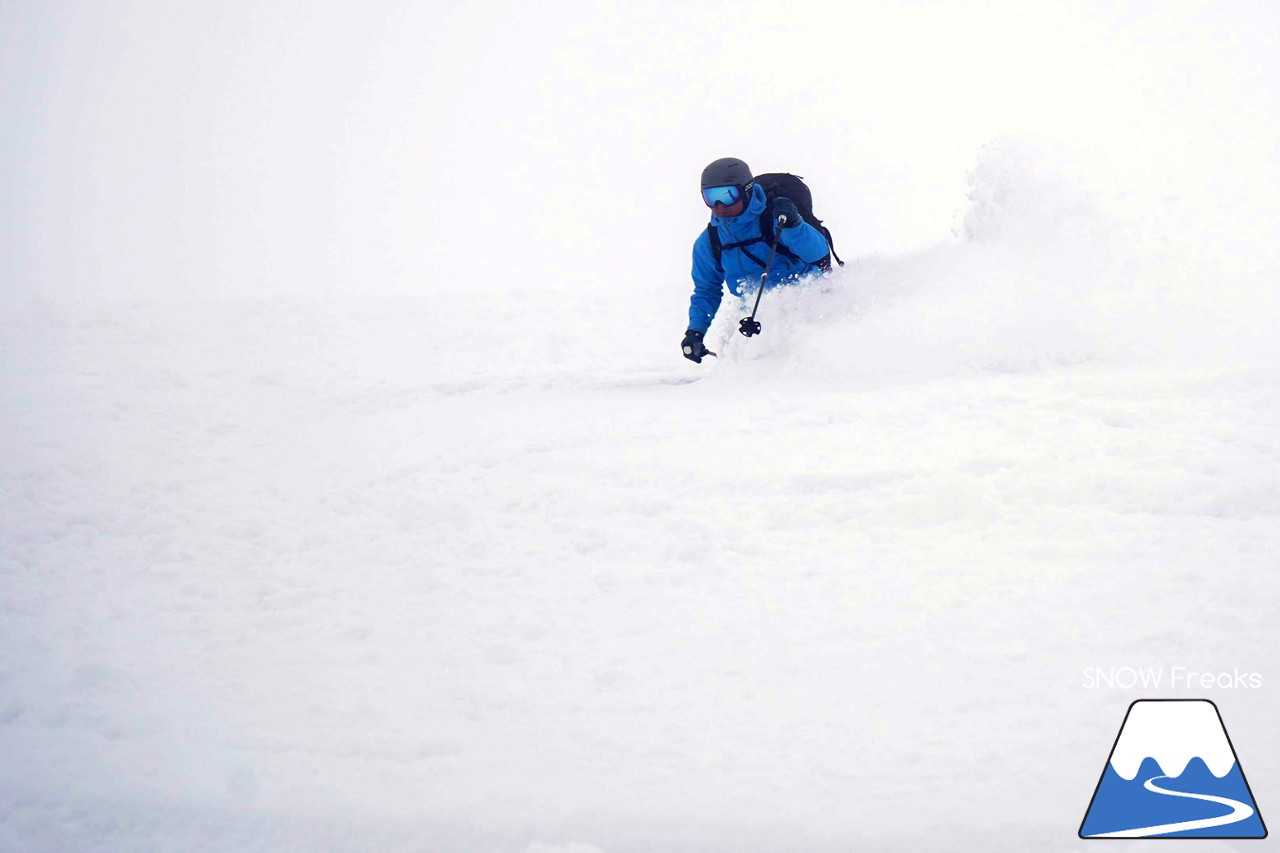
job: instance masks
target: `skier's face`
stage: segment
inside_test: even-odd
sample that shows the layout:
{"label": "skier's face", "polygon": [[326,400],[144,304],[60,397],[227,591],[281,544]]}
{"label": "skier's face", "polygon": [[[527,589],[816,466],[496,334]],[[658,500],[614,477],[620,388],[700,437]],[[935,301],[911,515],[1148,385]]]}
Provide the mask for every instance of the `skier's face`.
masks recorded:
{"label": "skier's face", "polygon": [[735,217],[741,215],[744,211],[746,202],[745,198],[741,198],[731,205],[725,205],[718,202],[712,206],[712,211],[714,215],[722,217]]}

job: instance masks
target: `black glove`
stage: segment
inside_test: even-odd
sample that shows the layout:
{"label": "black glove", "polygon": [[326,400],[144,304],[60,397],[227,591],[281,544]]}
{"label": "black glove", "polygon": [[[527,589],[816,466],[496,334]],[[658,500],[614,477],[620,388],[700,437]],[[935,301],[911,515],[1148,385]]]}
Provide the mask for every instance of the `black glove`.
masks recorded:
{"label": "black glove", "polygon": [[799,226],[803,221],[794,202],[788,198],[782,197],[778,197],[773,200],[773,213],[775,221],[780,217],[786,217],[781,227],[788,228]]}
{"label": "black glove", "polygon": [[682,353],[685,358],[697,363],[701,363],[702,359],[709,353],[703,342],[704,333],[690,329],[686,331],[685,336],[682,342]]}

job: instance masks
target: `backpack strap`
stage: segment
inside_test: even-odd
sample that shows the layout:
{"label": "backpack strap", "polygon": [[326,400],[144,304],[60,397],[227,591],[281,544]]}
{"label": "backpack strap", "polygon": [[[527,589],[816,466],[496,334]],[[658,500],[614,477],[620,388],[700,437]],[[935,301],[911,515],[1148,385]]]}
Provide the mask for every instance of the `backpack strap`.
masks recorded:
{"label": "backpack strap", "polygon": [[[717,264],[722,266],[722,254],[724,249],[737,249],[741,251],[756,264],[763,267],[767,264],[745,248],[759,242],[772,246],[774,240],[763,235],[777,236],[773,230],[775,224],[770,210],[767,206],[765,211],[761,214],[759,223],[760,235],[750,239],[727,244],[721,244],[717,227],[709,223],[707,228],[711,252]],[[790,250],[779,238],[777,242],[777,252],[793,260],[800,261],[800,257]],[[830,245],[829,231],[826,236]]]}
{"label": "backpack strap", "polygon": [[[756,264],[762,267],[766,264],[753,253],[749,251],[746,247],[759,243],[765,242],[764,238],[760,236],[727,244],[721,244],[718,232],[718,228],[709,223],[707,227],[711,252],[717,264],[722,266],[722,252],[727,249],[736,249],[743,252],[746,256]],[[780,245],[779,250],[786,248]]]}
{"label": "backpack strap", "polygon": [[718,266],[722,266],[721,260],[722,250],[718,233],[718,228],[709,223],[707,227],[711,252],[715,261]]}
{"label": "backpack strap", "polygon": [[[820,223],[818,227],[820,231],[825,237],[829,247],[831,255],[840,266],[846,265],[839,257],[834,248],[834,241],[829,229]],[[830,269],[830,262],[828,259],[827,264],[827,269]]]}

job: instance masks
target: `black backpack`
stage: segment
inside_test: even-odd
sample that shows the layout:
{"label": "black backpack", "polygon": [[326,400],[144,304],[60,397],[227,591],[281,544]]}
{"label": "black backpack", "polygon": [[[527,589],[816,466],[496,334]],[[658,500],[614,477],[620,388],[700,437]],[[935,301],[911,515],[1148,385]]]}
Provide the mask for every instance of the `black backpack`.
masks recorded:
{"label": "black backpack", "polygon": [[[754,177],[754,183],[759,184],[765,192],[767,202],[765,211],[760,215],[760,235],[767,235],[771,246],[775,225],[775,217],[772,212],[774,199],[780,197],[791,199],[804,220],[824,235],[830,250],[830,255],[841,267],[845,264],[836,254],[831,233],[814,214],[811,191],[801,177],[788,173],[768,173]],[[716,261],[720,265],[722,249],[744,249],[745,246],[767,240],[763,236],[744,241],[721,245],[717,229],[712,223],[707,225],[712,253]],[[779,241],[777,245],[778,252],[798,261],[797,256]],[[830,258],[825,258],[818,264],[823,271],[831,270]],[[755,259],[759,265],[764,266],[764,261]]]}

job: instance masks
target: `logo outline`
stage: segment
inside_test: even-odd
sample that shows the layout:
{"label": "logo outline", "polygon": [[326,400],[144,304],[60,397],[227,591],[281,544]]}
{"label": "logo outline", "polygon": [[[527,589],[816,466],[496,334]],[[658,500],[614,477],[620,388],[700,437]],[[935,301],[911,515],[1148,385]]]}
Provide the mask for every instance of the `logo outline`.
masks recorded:
{"label": "logo outline", "polygon": [[[1119,728],[1077,832],[1077,836],[1082,840],[1096,841],[1101,840],[1125,841],[1142,840],[1175,841],[1198,840],[1264,840],[1268,838],[1269,832],[1230,735],[1219,709],[1214,701],[1209,699],[1154,698],[1133,700],[1128,707],[1124,718]],[[1125,729],[1133,710],[1141,702],[1188,702],[1205,701],[1213,710],[1231,753],[1254,809],[1254,814],[1262,828],[1262,836],[1221,835],[1198,836],[1160,835],[1123,838],[1115,836],[1085,835],[1083,831]]]}

